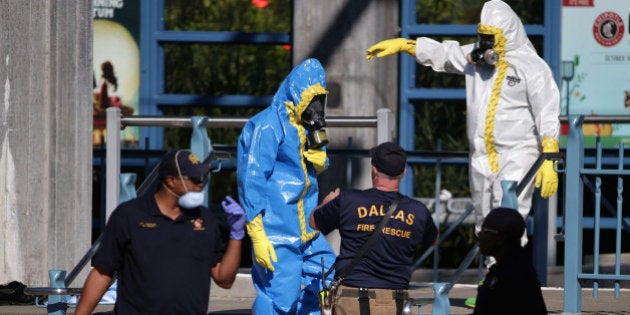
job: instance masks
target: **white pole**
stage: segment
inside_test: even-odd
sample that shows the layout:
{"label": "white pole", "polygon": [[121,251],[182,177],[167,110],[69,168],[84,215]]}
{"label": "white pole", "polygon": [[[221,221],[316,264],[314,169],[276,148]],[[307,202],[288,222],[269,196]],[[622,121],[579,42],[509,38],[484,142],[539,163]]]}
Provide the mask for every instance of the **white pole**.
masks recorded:
{"label": "white pole", "polygon": [[394,116],[391,110],[387,108],[377,109],[376,115],[377,113],[377,144],[390,141],[393,139],[393,135],[395,124]]}
{"label": "white pole", "polygon": [[106,222],[110,215],[119,203],[120,187],[120,180],[119,176],[120,172],[120,134],[121,126],[120,117],[121,119],[120,109],[116,107],[110,107],[106,109],[107,120],[106,129]]}

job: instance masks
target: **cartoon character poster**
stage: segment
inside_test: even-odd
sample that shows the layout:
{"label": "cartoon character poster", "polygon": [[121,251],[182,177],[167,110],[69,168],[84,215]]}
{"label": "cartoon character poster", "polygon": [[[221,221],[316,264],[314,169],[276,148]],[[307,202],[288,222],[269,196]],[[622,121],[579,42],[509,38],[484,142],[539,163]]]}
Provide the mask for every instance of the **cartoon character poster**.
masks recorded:
{"label": "cartoon character poster", "polygon": [[[137,115],[139,106],[140,59],[139,54],[139,42],[140,0],[93,0],[93,74],[93,118],[94,122],[93,135],[93,146],[100,146],[104,141],[106,134],[106,109],[111,106],[120,107],[122,115]],[[137,147],[139,136],[138,127],[128,127],[121,131],[121,139],[123,147],[130,148]]]}
{"label": "cartoon character poster", "polygon": [[[630,7],[626,1],[610,0],[563,0],[562,15],[561,90],[561,113],[592,115],[630,115],[630,54]],[[623,124],[584,124],[583,129],[585,137],[600,135],[604,144],[617,144],[622,141],[630,144],[630,126]],[[567,126],[563,126],[562,132],[566,136]]]}

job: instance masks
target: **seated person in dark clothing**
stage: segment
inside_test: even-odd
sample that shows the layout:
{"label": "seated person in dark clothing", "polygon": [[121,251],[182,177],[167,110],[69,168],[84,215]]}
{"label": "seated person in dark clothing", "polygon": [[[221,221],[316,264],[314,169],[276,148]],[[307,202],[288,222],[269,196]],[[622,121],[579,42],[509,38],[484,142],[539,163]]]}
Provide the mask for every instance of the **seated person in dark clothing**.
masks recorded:
{"label": "seated person in dark clothing", "polygon": [[481,254],[492,256],[496,259],[496,263],[490,269],[483,282],[479,284],[474,315],[502,314],[525,314],[530,315],[547,314],[546,306],[542,295],[541,286],[530,258],[521,246],[520,239],[525,230],[525,223],[518,211],[508,208],[497,208],[490,211],[483,222],[482,228],[478,235]]}

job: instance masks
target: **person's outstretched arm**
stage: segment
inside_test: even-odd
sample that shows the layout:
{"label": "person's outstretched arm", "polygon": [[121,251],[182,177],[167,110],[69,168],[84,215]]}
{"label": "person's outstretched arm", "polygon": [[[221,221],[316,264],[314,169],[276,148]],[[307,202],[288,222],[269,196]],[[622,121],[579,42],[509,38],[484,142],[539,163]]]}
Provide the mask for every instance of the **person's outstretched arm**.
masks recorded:
{"label": "person's outstretched arm", "polygon": [[113,277],[109,274],[95,267],[90,272],[82,289],[81,295],[79,299],[75,315],[90,315],[110,285]]}

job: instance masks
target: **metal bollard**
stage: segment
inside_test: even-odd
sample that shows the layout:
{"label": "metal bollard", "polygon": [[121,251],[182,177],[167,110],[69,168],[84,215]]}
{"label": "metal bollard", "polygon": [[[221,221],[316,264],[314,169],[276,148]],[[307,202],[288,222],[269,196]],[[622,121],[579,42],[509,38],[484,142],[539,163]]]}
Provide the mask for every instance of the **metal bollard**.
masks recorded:
{"label": "metal bollard", "polygon": [[448,297],[448,294],[450,290],[449,283],[434,283],[433,287],[435,294],[432,311],[432,315],[450,315],[450,301]]}
{"label": "metal bollard", "polygon": [[[48,301],[46,307],[49,315],[65,315],[68,307],[67,303],[67,299],[65,295],[48,295]],[[66,270],[49,270],[49,273],[51,288],[65,288],[65,284]]]}
{"label": "metal bollard", "polygon": [[510,208],[518,210],[517,186],[517,182],[513,181],[503,180],[501,183],[503,194],[501,202],[501,207]]}

